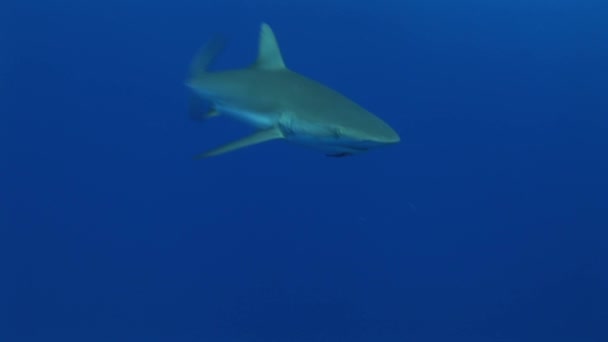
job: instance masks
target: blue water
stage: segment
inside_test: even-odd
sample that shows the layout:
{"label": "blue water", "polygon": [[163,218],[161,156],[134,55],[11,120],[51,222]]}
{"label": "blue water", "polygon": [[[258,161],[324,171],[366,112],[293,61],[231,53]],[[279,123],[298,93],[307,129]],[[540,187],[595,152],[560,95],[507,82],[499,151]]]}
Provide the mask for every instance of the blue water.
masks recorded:
{"label": "blue water", "polygon": [[[2,0],[0,10],[0,341],[207,341],[211,342],[424,341],[608,341],[608,119],[608,10],[606,1],[531,0],[527,1],[319,0],[45,1]],[[255,56],[259,24],[264,20],[274,27],[288,67],[337,89],[389,122],[401,135],[402,143],[350,158],[333,158],[283,142],[271,142],[208,160],[194,161],[191,156],[249,133],[248,127],[221,117],[202,123],[188,119],[185,80],[189,63],[197,49],[217,32],[228,38],[228,47],[214,67],[221,69],[250,65]]]}

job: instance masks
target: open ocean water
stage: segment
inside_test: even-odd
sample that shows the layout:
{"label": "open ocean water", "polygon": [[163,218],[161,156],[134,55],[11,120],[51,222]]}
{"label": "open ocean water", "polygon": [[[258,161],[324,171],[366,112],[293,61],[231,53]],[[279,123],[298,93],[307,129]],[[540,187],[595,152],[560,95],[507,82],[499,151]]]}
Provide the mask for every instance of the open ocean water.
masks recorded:
{"label": "open ocean water", "polygon": [[[608,4],[603,0],[454,1],[440,0],[270,0],[82,1],[0,0],[0,342],[194,341],[209,342],[541,342],[604,342],[608,340]],[[219,32],[229,43],[213,68],[228,69],[249,65],[255,60],[259,25],[264,21],[272,25],[288,67],[336,89],[387,121],[401,136],[401,143],[348,158],[334,158],[282,141],[269,142],[207,160],[192,160],[193,155],[248,134],[251,128],[224,117],[198,123],[188,118],[187,68],[198,48]]]}

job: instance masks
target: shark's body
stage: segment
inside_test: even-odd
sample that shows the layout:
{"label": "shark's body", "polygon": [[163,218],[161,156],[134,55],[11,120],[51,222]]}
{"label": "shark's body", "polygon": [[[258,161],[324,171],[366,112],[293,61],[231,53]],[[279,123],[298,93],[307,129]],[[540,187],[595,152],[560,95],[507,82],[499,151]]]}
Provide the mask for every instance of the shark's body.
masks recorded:
{"label": "shark's body", "polygon": [[274,35],[269,26],[262,23],[260,34],[260,44],[257,62],[249,68],[211,73],[206,70],[218,50],[213,45],[209,45],[201,51],[192,66],[192,75],[187,84],[193,91],[195,96],[206,100],[212,103],[212,109],[206,116],[213,116],[220,113],[232,116],[257,128],[257,133],[202,154],[197,157],[207,157],[221,154],[258,143],[276,139],[283,139],[318,149],[330,156],[345,156],[365,151],[373,147],[395,143],[400,140],[398,134],[387,124],[352,101],[335,91],[319,83],[294,72],[286,68]]}

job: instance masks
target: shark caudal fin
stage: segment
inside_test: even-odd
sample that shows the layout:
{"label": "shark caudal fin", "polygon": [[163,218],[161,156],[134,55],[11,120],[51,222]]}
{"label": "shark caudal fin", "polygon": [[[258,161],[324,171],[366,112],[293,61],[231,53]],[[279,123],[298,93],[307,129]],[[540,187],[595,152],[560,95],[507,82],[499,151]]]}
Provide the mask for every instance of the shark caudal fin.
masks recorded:
{"label": "shark caudal fin", "polygon": [[205,76],[204,75],[207,73],[209,67],[223,49],[225,44],[225,40],[219,36],[215,36],[205,45],[201,48],[199,50],[192,61],[190,65],[190,80],[195,80]]}
{"label": "shark caudal fin", "polygon": [[[210,66],[222,50],[225,44],[224,39],[218,36],[214,36],[207,44],[200,48],[190,65],[189,80],[185,83],[190,87],[199,80],[205,77]],[[211,107],[205,101],[195,94],[190,94],[188,106],[189,117],[196,121],[204,121],[219,114],[215,108]]]}

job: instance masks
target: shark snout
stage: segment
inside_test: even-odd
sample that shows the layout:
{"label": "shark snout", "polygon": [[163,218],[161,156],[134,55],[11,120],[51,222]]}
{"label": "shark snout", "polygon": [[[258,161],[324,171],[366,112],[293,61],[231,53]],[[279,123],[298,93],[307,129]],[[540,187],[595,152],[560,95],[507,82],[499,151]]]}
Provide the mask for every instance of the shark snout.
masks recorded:
{"label": "shark snout", "polygon": [[350,136],[354,138],[358,137],[360,141],[366,141],[369,143],[380,145],[393,144],[400,142],[400,136],[387,122],[375,116],[369,115],[364,122],[357,122],[357,124],[350,127]]}
{"label": "shark snout", "polygon": [[387,125],[383,123],[380,127],[376,127],[376,129],[368,131],[367,134],[364,134],[365,138],[363,139],[372,143],[382,145],[390,144],[394,144],[400,142],[400,137],[398,133],[394,129]]}
{"label": "shark snout", "polygon": [[373,140],[378,143],[387,144],[392,144],[400,142],[400,137],[399,135],[396,131],[389,127],[387,127],[386,131],[382,134],[375,137]]}
{"label": "shark snout", "polygon": [[389,127],[387,127],[381,131],[371,132],[351,131],[343,130],[343,135],[341,136],[339,144],[342,146],[347,147],[351,150],[358,151],[365,151],[369,149],[397,143],[400,141],[400,137],[396,131]]}

